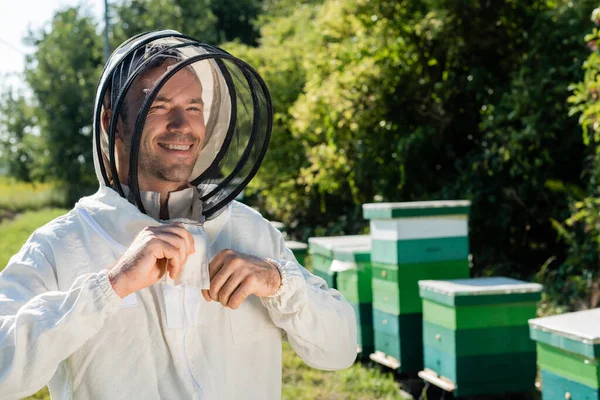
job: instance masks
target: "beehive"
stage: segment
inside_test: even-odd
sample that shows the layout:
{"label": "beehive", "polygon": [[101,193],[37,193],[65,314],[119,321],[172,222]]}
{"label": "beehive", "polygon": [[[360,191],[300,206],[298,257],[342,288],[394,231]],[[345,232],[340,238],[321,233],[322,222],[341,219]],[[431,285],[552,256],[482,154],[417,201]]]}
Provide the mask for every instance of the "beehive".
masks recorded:
{"label": "beehive", "polygon": [[331,269],[337,272],[337,288],[347,300],[354,308],[357,320],[358,344],[359,351],[364,356],[368,357],[374,350],[374,346],[372,312],[372,293],[371,282],[372,274],[370,260],[370,239],[367,235],[352,240],[356,243],[347,246],[339,245],[333,247],[333,260]]}
{"label": "beehive", "polygon": [[542,395],[543,400],[563,399],[584,400],[599,399],[600,375],[600,309],[589,310],[529,320],[531,338],[537,342],[537,361],[541,373]]}
{"label": "beehive", "polygon": [[416,372],[422,369],[423,362],[422,343],[422,306],[419,294],[418,280],[469,278],[468,243],[468,214],[470,205],[469,201],[437,201],[431,202],[388,203],[364,204],[363,209],[363,216],[370,220],[372,247],[371,257],[373,272],[372,288],[373,292],[373,319],[375,334],[375,353],[372,359],[404,372]]}
{"label": "beehive", "polygon": [[308,250],[312,260],[313,274],[322,277],[327,283],[330,288],[337,288],[337,272],[332,267],[334,256],[334,248],[339,250],[345,247],[359,246],[370,243],[370,239],[368,235],[350,235],[346,236],[316,237],[309,238]]}
{"label": "beehive", "polygon": [[528,320],[535,316],[542,289],[542,285],[501,277],[441,281],[437,280],[419,281],[420,293],[423,303],[423,334],[424,372],[419,374],[426,380],[431,377],[443,380],[449,384],[457,397],[475,395],[520,392],[534,389],[536,370],[536,357],[535,344],[529,337]]}

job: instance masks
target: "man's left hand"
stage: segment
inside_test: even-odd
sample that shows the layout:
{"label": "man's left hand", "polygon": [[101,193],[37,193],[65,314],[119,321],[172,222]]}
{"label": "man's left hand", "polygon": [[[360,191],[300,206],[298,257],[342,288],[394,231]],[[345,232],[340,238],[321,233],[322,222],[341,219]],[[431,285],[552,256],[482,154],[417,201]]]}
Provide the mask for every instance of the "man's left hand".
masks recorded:
{"label": "man's left hand", "polygon": [[223,250],[209,263],[210,279],[210,289],[201,291],[206,301],[219,301],[223,306],[237,309],[245,299],[251,294],[261,297],[269,296],[275,294],[281,285],[281,276],[276,266],[258,257],[236,252],[232,250]]}

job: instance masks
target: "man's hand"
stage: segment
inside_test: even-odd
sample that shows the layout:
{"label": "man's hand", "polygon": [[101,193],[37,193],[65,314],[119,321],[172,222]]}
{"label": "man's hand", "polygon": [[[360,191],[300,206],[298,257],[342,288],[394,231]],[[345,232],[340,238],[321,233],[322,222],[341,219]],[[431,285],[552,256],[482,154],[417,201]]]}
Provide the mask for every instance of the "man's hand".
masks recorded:
{"label": "man's hand", "polygon": [[132,293],[152,285],[159,281],[167,271],[173,280],[181,271],[189,255],[195,252],[193,236],[181,224],[172,224],[155,227],[147,227],[141,231],[130,246],[108,274],[111,284],[118,295],[123,298]]}
{"label": "man's hand", "polygon": [[237,309],[248,295],[254,294],[259,297],[265,297],[276,293],[281,284],[281,276],[276,266],[260,258],[230,250],[223,250],[212,260],[209,266],[210,276],[210,290],[201,290],[206,301],[214,300],[219,302],[224,306]]}

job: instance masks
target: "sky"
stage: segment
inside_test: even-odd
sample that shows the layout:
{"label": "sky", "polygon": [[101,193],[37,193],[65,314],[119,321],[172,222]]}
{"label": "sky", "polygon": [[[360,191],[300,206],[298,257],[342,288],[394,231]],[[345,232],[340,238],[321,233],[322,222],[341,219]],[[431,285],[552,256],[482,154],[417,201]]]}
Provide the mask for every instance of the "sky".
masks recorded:
{"label": "sky", "polygon": [[82,5],[86,7],[100,20],[103,14],[104,6],[104,0],[0,0],[0,86],[6,83],[11,84],[18,84],[18,78],[5,76],[9,73],[19,72],[23,70],[25,54],[29,53],[33,50],[24,45],[22,40],[29,28],[41,28],[47,25],[56,11],[67,6]]}

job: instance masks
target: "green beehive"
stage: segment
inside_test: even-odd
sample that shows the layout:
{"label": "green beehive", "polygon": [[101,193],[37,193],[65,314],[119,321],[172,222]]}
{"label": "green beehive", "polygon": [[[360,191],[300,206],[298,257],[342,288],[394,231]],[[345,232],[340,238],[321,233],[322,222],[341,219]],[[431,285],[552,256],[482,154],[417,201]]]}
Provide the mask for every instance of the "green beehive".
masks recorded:
{"label": "green beehive", "polygon": [[468,218],[470,207],[470,201],[428,201],[424,202],[384,203],[363,204],[363,217],[370,220],[370,224],[372,243],[372,261],[376,263],[391,264],[396,265],[430,263],[467,259],[469,254],[468,227]]}
{"label": "green beehive", "polygon": [[308,248],[307,244],[301,242],[293,241],[286,241],[286,247],[292,251],[297,260],[300,264],[300,265],[305,266],[305,262],[308,249]]}
{"label": "green beehive", "polygon": [[370,253],[371,249],[369,236],[360,236],[352,238],[349,242],[339,243],[333,246],[333,258],[331,269],[337,272],[337,288],[354,308],[357,320],[358,344],[359,352],[368,357],[374,350],[374,345],[372,315],[372,293],[371,282],[372,274],[370,260]]}
{"label": "green beehive", "polygon": [[535,343],[530,339],[527,321],[536,315],[537,303],[541,297],[542,285],[501,277],[439,281],[433,280],[419,282],[420,294],[423,301],[423,338],[424,370],[418,374],[424,379],[453,392],[456,397],[476,395],[520,392],[534,389],[536,373],[536,354]]}
{"label": "green beehive", "polygon": [[365,204],[363,208],[364,217],[370,220],[370,226],[372,243],[373,291],[373,319],[375,334],[375,354],[370,358],[405,373],[421,371],[423,364],[422,341],[422,304],[419,295],[418,281],[428,279],[453,279],[469,277],[468,243],[468,215],[470,202],[466,201],[437,201],[431,202],[387,203]]}
{"label": "green beehive", "polygon": [[562,399],[584,400],[599,399],[600,375],[600,309],[589,310],[529,320],[531,338],[537,342],[537,362],[541,372],[542,394],[542,400]]}
{"label": "green beehive", "polygon": [[314,274],[323,278],[331,288],[337,288],[337,271],[331,268],[334,258],[334,248],[339,249],[350,246],[364,245],[370,242],[369,235],[350,235],[348,236],[314,237],[309,238],[309,253],[312,259],[313,273]]}

